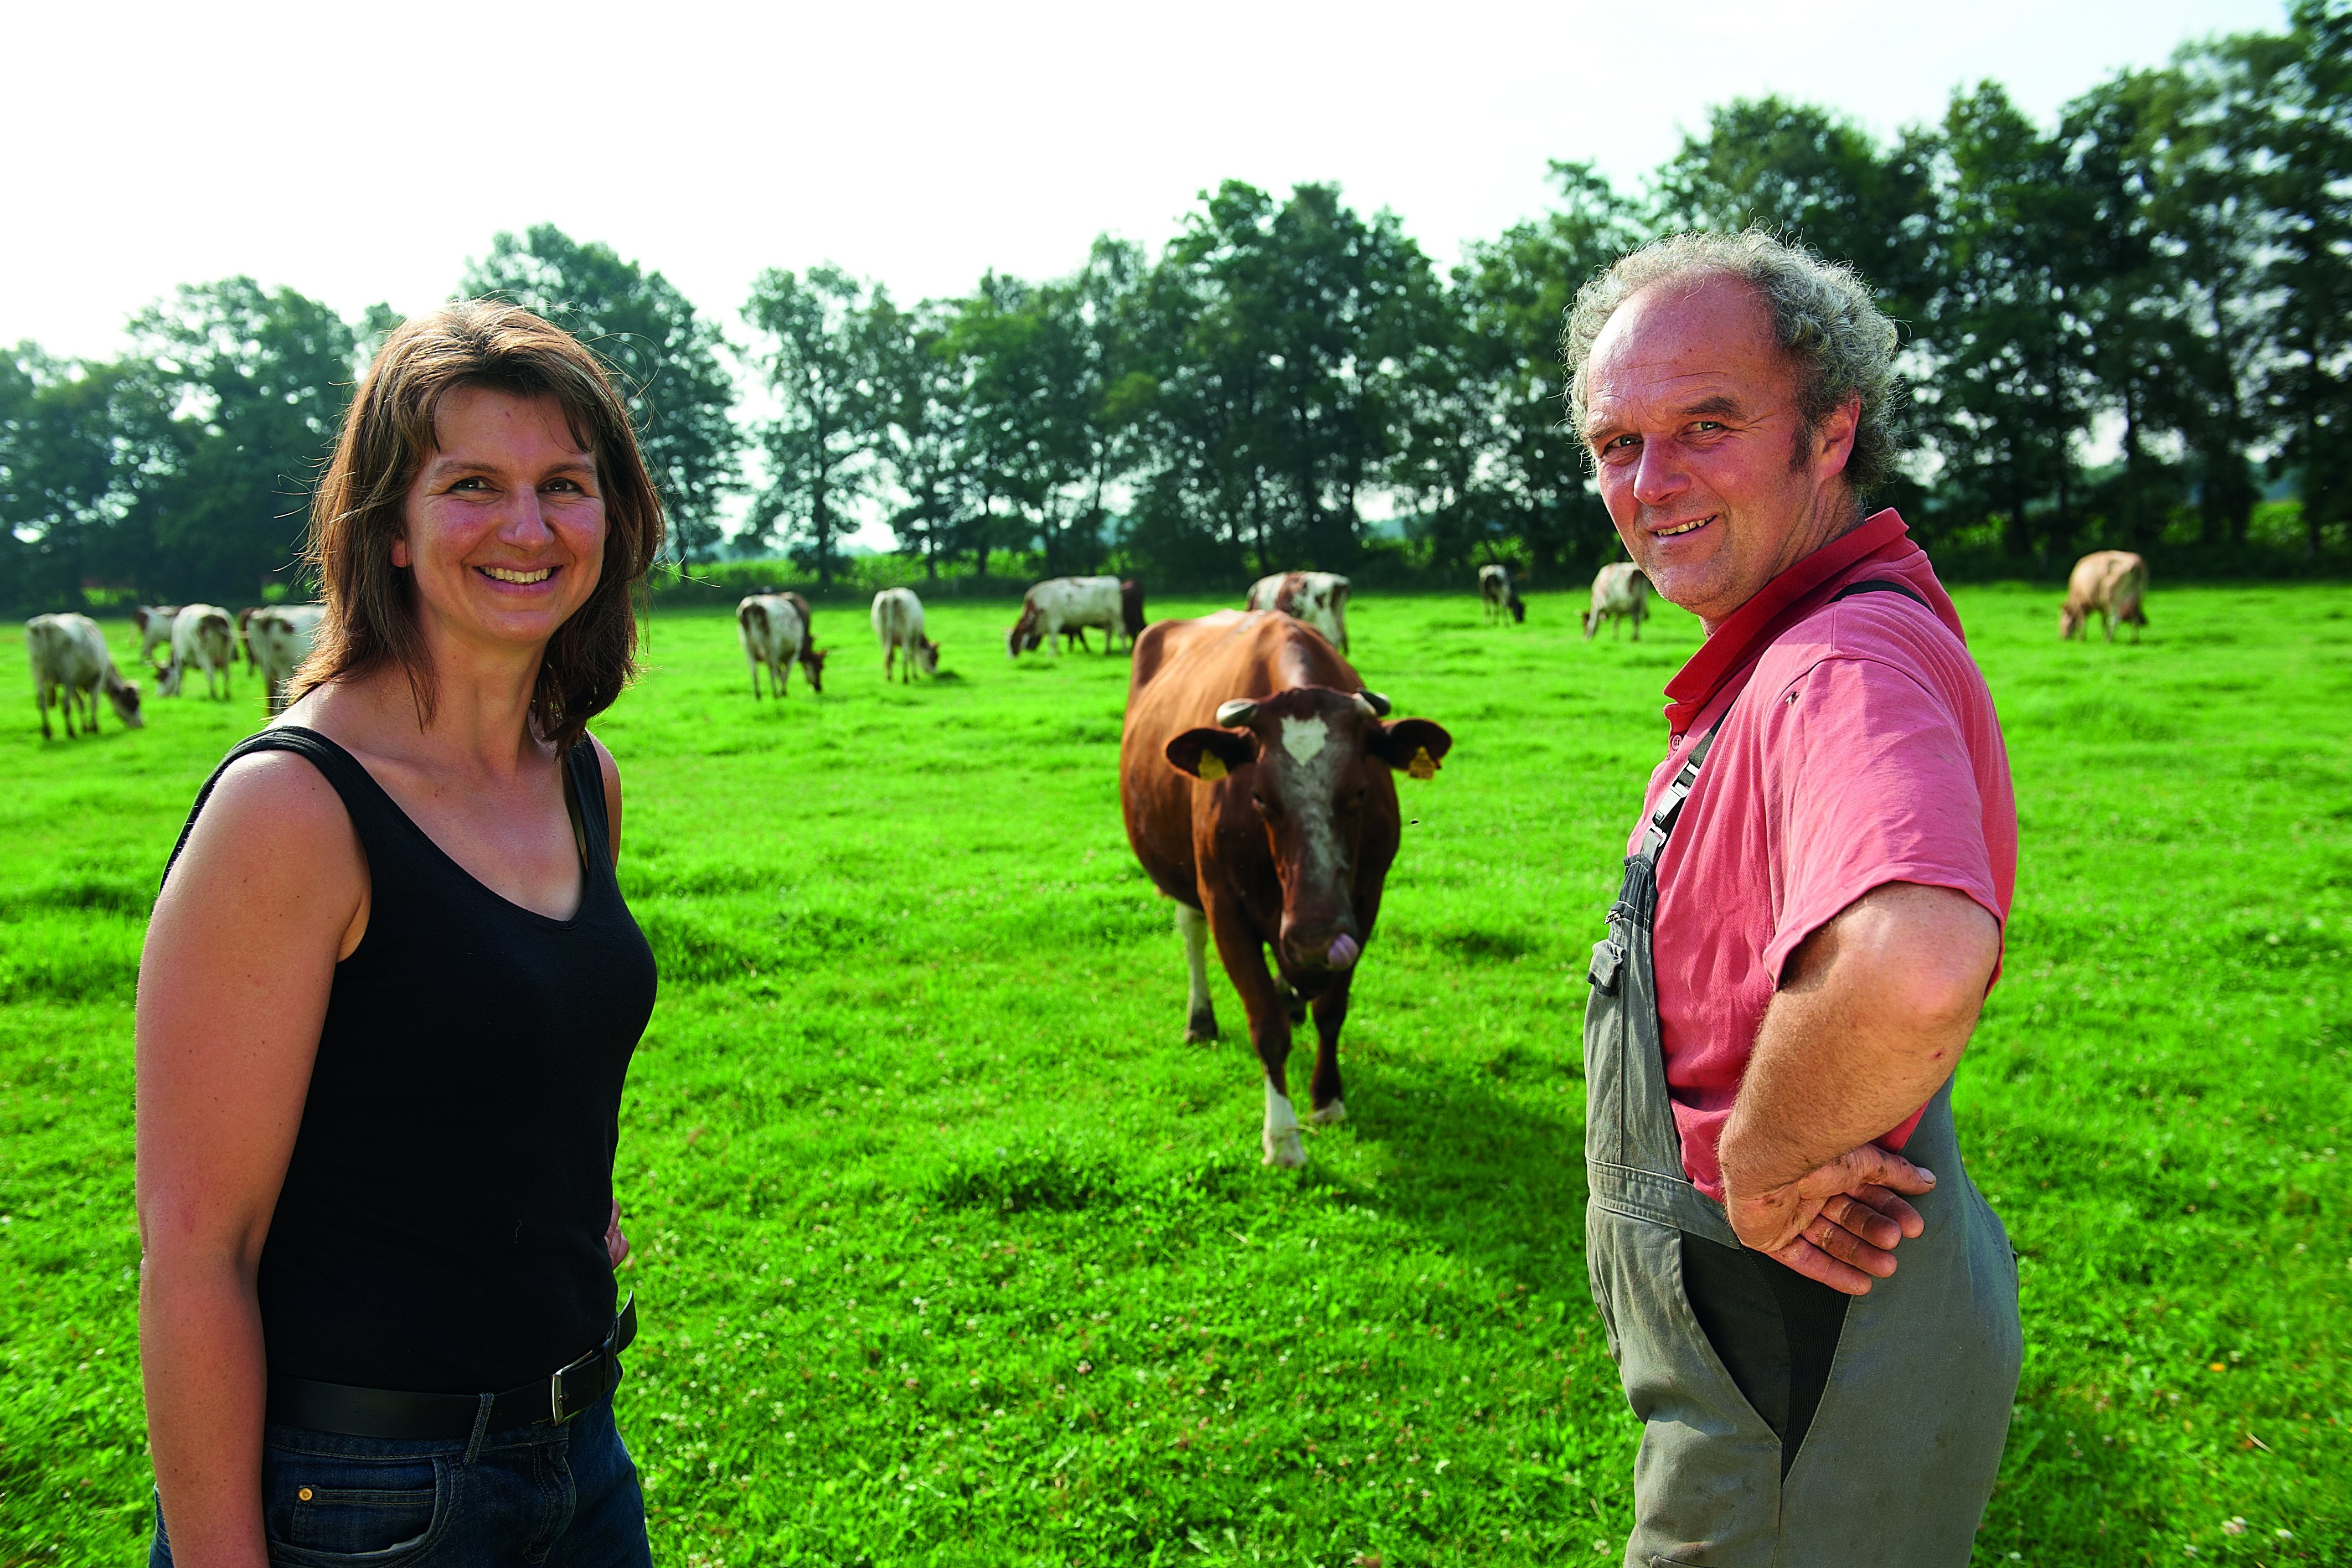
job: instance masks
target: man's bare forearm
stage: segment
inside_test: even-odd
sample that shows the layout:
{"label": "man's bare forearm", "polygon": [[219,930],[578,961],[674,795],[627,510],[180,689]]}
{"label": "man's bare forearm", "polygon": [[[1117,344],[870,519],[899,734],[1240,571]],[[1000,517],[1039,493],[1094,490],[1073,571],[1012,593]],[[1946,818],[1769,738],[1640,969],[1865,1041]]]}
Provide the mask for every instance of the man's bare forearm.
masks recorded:
{"label": "man's bare forearm", "polygon": [[229,1258],[151,1258],[143,1266],[141,1337],[152,1453],[174,1563],[184,1568],[263,1568],[268,1557],[260,1505],[260,1460],[267,1373],[259,1315],[249,1273]]}
{"label": "man's bare forearm", "polygon": [[1890,1131],[1920,1108],[1949,1077],[1969,1037],[2000,949],[2000,930],[1990,914],[1966,895],[1944,889],[1897,882],[1872,890],[1809,938],[1791,960],[1790,977],[1769,1006],[1719,1150],[1727,1188],[1751,1194],[1782,1185]]}

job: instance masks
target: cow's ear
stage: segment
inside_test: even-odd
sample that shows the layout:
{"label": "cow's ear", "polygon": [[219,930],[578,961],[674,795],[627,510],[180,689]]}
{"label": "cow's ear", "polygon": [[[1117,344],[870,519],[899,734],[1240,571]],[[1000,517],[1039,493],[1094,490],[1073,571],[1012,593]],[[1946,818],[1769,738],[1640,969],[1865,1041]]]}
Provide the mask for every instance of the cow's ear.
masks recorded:
{"label": "cow's ear", "polygon": [[1254,735],[1223,729],[1200,728],[1184,731],[1170,741],[1164,751],[1170,763],[1181,772],[1212,783],[1256,760],[1257,744]]}
{"label": "cow's ear", "polygon": [[1380,736],[1371,749],[1382,761],[1417,779],[1432,778],[1452,746],[1452,737],[1444,728],[1427,720],[1408,719],[1382,724]]}

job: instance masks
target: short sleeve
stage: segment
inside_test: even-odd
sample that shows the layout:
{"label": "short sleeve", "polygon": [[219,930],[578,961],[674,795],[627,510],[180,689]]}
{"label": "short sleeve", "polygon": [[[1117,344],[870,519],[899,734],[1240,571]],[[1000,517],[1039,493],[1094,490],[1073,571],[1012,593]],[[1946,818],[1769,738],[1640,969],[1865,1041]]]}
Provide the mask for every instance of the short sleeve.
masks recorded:
{"label": "short sleeve", "polygon": [[1776,910],[1773,934],[1763,956],[1765,971],[1777,977],[1802,941],[1873,889],[1895,881],[1948,888],[1970,897],[2001,922],[2003,915],[1985,831],[1984,803],[1960,719],[1942,697],[1910,674],[1877,658],[1833,655],[1806,668],[1774,697],[1769,713],[1760,715]]}

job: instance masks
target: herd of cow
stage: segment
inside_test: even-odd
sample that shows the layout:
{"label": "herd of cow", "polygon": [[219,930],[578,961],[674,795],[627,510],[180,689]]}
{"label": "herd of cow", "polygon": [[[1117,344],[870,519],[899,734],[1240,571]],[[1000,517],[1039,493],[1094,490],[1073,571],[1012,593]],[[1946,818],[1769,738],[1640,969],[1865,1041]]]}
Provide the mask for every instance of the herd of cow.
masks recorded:
{"label": "herd of cow", "polygon": [[[1317,1041],[1308,1116],[1318,1124],[1346,1117],[1337,1048],[1355,971],[1374,930],[1386,876],[1402,837],[1394,775],[1432,779],[1453,747],[1450,733],[1426,718],[1391,719],[1389,700],[1367,689],[1348,658],[1347,577],[1297,571],[1265,577],[1251,587],[1245,609],[1147,625],[1140,585],[1111,576],[1054,579],[1031,587],[1005,641],[1008,657],[1085,642],[1087,630],[1126,638],[1133,657],[1118,770],[1127,836],[1146,874],[1174,907],[1188,973],[1187,1042],[1217,1038],[1205,963],[1210,939],[1241,1001],[1264,1079],[1263,1156],[1269,1165],[1297,1166],[1306,1159],[1286,1074],[1293,1028],[1312,1016]],[[225,698],[238,651],[261,677],[273,715],[319,628],[320,605],[262,606],[236,618],[213,605],[139,609],[140,664],[168,644],[157,689],[176,695],[192,668]],[[44,737],[50,736],[48,709],[62,700],[68,734],[96,730],[96,696],[104,694],[127,727],[140,726],[139,689],[116,669],[99,626],[83,615],[37,616],[26,627]],[[810,604],[797,593],[747,596],[735,616],[755,692],[782,696],[793,665],[819,692],[825,656],[815,645]],[[2060,618],[2069,639],[2098,614],[2111,641],[2116,625],[2145,626],[2146,563],[2130,552],[2099,552],[2076,565]],[[906,588],[877,593],[869,617],[884,655],[886,681],[937,674],[940,644],[927,637],[920,598]],[[1638,641],[1651,587],[1636,567],[1620,563],[1599,573],[1581,625],[1588,641],[1603,623],[1631,622]],[[1478,574],[1486,618],[1524,621],[1527,608],[1507,567],[1487,564]]]}

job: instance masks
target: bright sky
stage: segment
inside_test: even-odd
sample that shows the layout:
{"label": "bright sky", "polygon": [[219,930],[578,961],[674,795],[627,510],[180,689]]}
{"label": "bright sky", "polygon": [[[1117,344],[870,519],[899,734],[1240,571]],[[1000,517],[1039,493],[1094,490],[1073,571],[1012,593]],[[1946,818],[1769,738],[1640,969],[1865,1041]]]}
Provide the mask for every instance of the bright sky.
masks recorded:
{"label": "bright sky", "polygon": [[12,6],[0,113],[12,236],[0,248],[0,337],[92,358],[119,351],[125,318],[178,283],[246,273],[321,298],[349,315],[380,299],[409,312],[444,299],[494,232],[547,220],[658,268],[730,328],[757,271],[834,260],[908,299],[964,291],[989,266],[1033,278],[1070,271],[1102,230],[1159,246],[1202,189],[1231,176],[1272,187],[1333,179],[1365,210],[1386,205],[1440,258],[1545,206],[1547,158],[1591,159],[1618,179],[1636,178],[1667,155],[1712,102],[1769,91],[1843,108],[1882,133],[1938,114],[1954,86],[1993,77],[2041,117],[2119,67],[2159,64],[2189,37],[2284,26],[2281,0],[1977,0],[1965,4],[1684,0],[1675,7],[1505,0],[1087,4],[715,5],[701,0],[513,4],[92,4]]}

